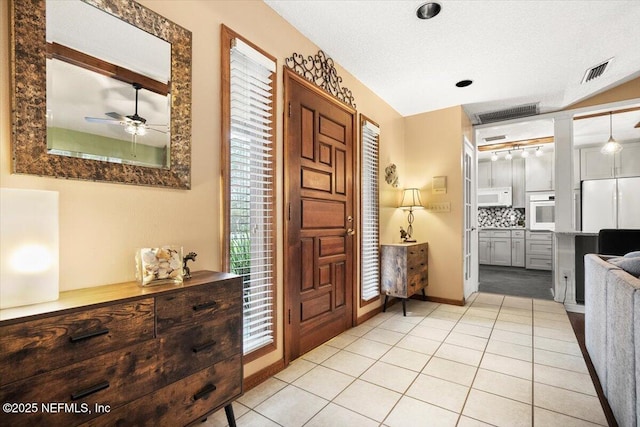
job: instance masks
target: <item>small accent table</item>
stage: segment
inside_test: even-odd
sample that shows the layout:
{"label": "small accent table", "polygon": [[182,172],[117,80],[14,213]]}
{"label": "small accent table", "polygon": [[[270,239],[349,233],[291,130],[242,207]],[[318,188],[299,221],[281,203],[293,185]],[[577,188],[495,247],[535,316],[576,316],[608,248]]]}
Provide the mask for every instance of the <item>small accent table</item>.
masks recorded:
{"label": "small accent table", "polygon": [[418,291],[422,292],[423,298],[426,298],[425,288],[428,284],[428,243],[400,243],[398,244],[387,244],[381,245],[381,291],[385,296],[383,311],[386,311],[386,307],[389,296],[402,298],[403,310],[403,315],[406,316],[406,300]]}

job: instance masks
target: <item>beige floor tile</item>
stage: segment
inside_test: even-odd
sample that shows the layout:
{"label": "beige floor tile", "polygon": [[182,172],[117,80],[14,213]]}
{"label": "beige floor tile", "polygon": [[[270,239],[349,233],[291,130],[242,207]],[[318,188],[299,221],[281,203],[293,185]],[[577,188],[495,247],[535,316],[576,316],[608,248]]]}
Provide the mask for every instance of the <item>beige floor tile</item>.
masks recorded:
{"label": "beige floor tile", "polygon": [[276,427],[280,426],[280,425],[259,414],[254,411],[251,411],[236,419],[236,425],[239,427]]}
{"label": "beige floor tile", "polygon": [[533,318],[533,312],[532,307],[527,308],[521,307],[505,306],[503,305],[500,310],[500,314],[507,315],[512,315],[529,318]]}
{"label": "beige floor tile", "polygon": [[532,299],[530,298],[526,298],[510,296],[505,296],[502,306],[503,308],[508,307],[520,308],[530,310],[532,310],[533,306]]}
{"label": "beige floor tile", "polygon": [[599,425],[590,422],[547,410],[539,407],[534,407],[534,427],[595,427]]}
{"label": "beige floor tile", "polygon": [[554,302],[554,301],[534,299],[533,302],[534,311],[546,312],[553,313],[567,313],[562,303]]}
{"label": "beige floor tile", "polygon": [[358,336],[346,334],[347,333],[343,333],[333,338],[324,344],[341,349],[347,346],[357,340]]}
{"label": "beige floor tile", "polygon": [[464,323],[483,327],[492,328],[496,320],[477,316],[466,314],[460,318],[459,323]]}
{"label": "beige floor tile", "polygon": [[464,314],[468,309],[468,307],[448,304],[442,304],[438,307],[438,311],[449,311],[451,312]]}
{"label": "beige floor tile", "polygon": [[458,384],[428,375],[420,374],[406,393],[407,396],[459,413],[462,409],[466,398],[469,391],[469,387]]}
{"label": "beige floor tile", "polygon": [[400,393],[404,393],[418,375],[418,372],[382,362],[378,362],[371,366],[364,374],[360,375],[360,379]]}
{"label": "beige floor tile", "polygon": [[485,293],[479,293],[477,297],[476,298],[474,303],[482,303],[492,305],[501,305],[504,299],[504,295]]}
{"label": "beige floor tile", "polygon": [[[429,314],[440,306],[440,304],[427,301],[422,301],[410,299],[407,303],[407,316],[413,316],[418,315],[425,316]],[[401,313],[401,304],[396,304],[399,306],[399,310]]]}
{"label": "beige floor tile", "polygon": [[284,426],[293,427],[302,426],[328,404],[328,401],[296,387],[289,385],[256,407],[255,411],[275,422]]}
{"label": "beige floor tile", "polygon": [[563,331],[567,331],[573,334],[573,329],[569,320],[565,316],[565,319],[560,321],[551,319],[541,318],[536,317],[534,320],[534,327],[541,327]]}
{"label": "beige floor tile", "polygon": [[403,338],[406,334],[378,327],[363,336],[363,338],[374,341],[389,345],[394,345]]}
{"label": "beige floor tile", "polygon": [[483,353],[482,351],[475,350],[445,343],[444,342],[433,356],[474,366],[478,366],[482,357]]}
{"label": "beige floor tile", "polygon": [[597,396],[593,383],[589,374],[576,372],[549,366],[544,365],[534,364],[534,381],[537,382],[586,394]]}
{"label": "beige floor tile", "polygon": [[351,344],[344,348],[344,351],[348,351],[354,353],[373,359],[378,359],[384,355],[392,347],[391,345],[363,338],[360,338]]}
{"label": "beige floor tile", "polygon": [[588,369],[584,360],[582,357],[575,356],[556,352],[537,348],[534,348],[534,359],[535,363],[550,366],[582,373],[588,373]]}
{"label": "beige floor tile", "polygon": [[477,309],[494,312],[494,313],[498,313],[500,309],[500,305],[489,304],[481,302],[477,302],[475,301],[471,304],[470,308]]}
{"label": "beige floor tile", "polygon": [[294,381],[318,365],[302,358],[298,358],[292,362],[288,367],[274,375],[274,377],[283,381],[290,383]]}
{"label": "beige floor tile", "polygon": [[393,331],[398,333],[405,334],[415,327],[414,323],[403,321],[401,317],[395,317],[388,320],[379,325],[378,328]]}
{"label": "beige floor tile", "polygon": [[431,312],[428,316],[428,317],[438,319],[447,320],[455,322],[459,320],[462,316],[463,315],[462,313],[447,311],[438,309]]}
{"label": "beige floor tile", "polygon": [[302,358],[306,360],[314,363],[319,364],[326,360],[333,355],[337,353],[340,349],[336,347],[329,346],[329,345],[324,344],[308,352],[301,356]]}
{"label": "beige floor tile", "polygon": [[402,395],[401,394],[379,386],[361,380],[357,380],[335,398],[333,402],[367,417],[382,422],[395,405]]}
{"label": "beige floor tile", "polygon": [[532,336],[530,335],[522,334],[515,332],[506,331],[500,330],[494,330],[491,335],[490,341],[494,340],[506,342],[519,345],[533,347]]}
{"label": "beige floor tile", "polygon": [[458,419],[458,414],[407,396],[403,396],[390,414],[384,421],[384,426],[395,427],[421,426],[438,427],[455,427]]}
{"label": "beige floor tile", "polygon": [[533,362],[533,351],[531,346],[524,346],[507,342],[490,339],[485,352],[513,358],[529,362]]}
{"label": "beige floor tile", "polygon": [[426,317],[420,322],[420,326],[422,326],[447,331],[451,331],[455,327],[456,323],[455,321],[439,319],[430,317]]}
{"label": "beige floor tile", "polygon": [[271,377],[257,386],[247,392],[236,401],[250,408],[254,408],[261,403],[288,385],[284,382],[273,377]]}
{"label": "beige floor tile", "polygon": [[498,309],[494,309],[478,308],[472,306],[472,307],[468,308],[466,314],[478,317],[484,317],[490,319],[496,319],[499,311]]}
{"label": "beige floor tile", "polygon": [[483,369],[479,369],[477,373],[472,386],[473,388],[494,394],[524,403],[528,404],[532,404],[532,385],[531,381],[500,373]]}
{"label": "beige floor tile", "polygon": [[493,427],[491,424],[485,423],[466,416],[461,416],[458,422],[457,427]]}
{"label": "beige floor tile", "polygon": [[491,328],[467,324],[458,323],[453,329],[453,332],[476,336],[484,338],[488,338],[491,333]]}
{"label": "beige floor tile", "polygon": [[394,306],[395,307],[388,308],[386,312],[379,313],[375,316],[367,320],[362,324],[372,327],[376,327],[385,321],[391,319],[397,314],[398,310],[402,312],[401,305],[398,305],[398,307]]}
{"label": "beige floor tile", "polygon": [[568,321],[568,317],[566,312],[559,313],[557,312],[550,312],[536,311],[534,314],[534,318],[537,319],[547,319],[551,320],[565,322],[563,321]]}
{"label": "beige floor tile", "polygon": [[407,334],[410,336],[414,336],[428,339],[441,342],[446,338],[449,333],[449,331],[441,329],[437,329],[429,326],[426,326],[422,323],[418,325]]}
{"label": "beige floor tile", "polygon": [[539,383],[534,383],[534,405],[546,409],[591,422],[603,425],[607,425],[607,421],[599,401],[597,397],[588,395]]}
{"label": "beige floor tile", "polygon": [[578,344],[574,342],[571,342],[553,339],[537,336],[535,336],[533,342],[534,348],[537,348],[576,356],[581,357],[582,353]]}
{"label": "beige floor tile", "polygon": [[533,325],[533,319],[531,315],[527,316],[513,314],[505,312],[505,310],[501,310],[498,316],[497,320],[504,321],[526,325]]}
{"label": "beige floor tile", "polygon": [[340,372],[321,366],[316,367],[296,380],[293,385],[328,400],[332,400],[350,384],[355,380],[355,378]]}
{"label": "beige floor tile", "polygon": [[[208,416],[199,426],[204,427],[227,427],[228,425],[226,414],[224,407],[213,414]],[[251,411],[249,408],[237,402],[233,402],[232,406],[237,425],[241,425],[238,420],[244,415]]]}
{"label": "beige floor tile", "polygon": [[515,427],[522,426],[524,427],[532,425],[532,409],[531,405],[526,404],[492,394],[477,390],[472,389],[467,400],[462,413],[467,416],[472,418],[498,426]]}
{"label": "beige floor tile", "polygon": [[419,352],[424,354],[431,355],[436,352],[438,348],[441,344],[441,342],[415,336],[409,334],[398,343],[396,347],[410,350]]}
{"label": "beige floor tile", "polygon": [[352,335],[359,337],[361,337],[367,333],[374,329],[374,327],[363,323],[344,332],[345,334]]}
{"label": "beige floor tile", "polygon": [[425,315],[423,314],[412,312],[407,312],[407,313],[406,317],[401,311],[392,318],[388,320],[399,320],[405,323],[409,323],[414,325],[418,324],[425,319]]}
{"label": "beige floor tile", "polygon": [[472,366],[448,360],[435,357],[432,357],[423,370],[422,373],[456,383],[462,385],[467,386],[471,385],[476,372],[477,368]]}
{"label": "beige floor tile", "polygon": [[451,332],[447,337],[444,342],[448,344],[451,344],[476,350],[483,351],[486,347],[488,340],[489,339],[459,333],[455,332]]}
{"label": "beige floor tile", "polygon": [[380,361],[414,371],[419,372],[423,369],[426,364],[431,357],[430,355],[402,348],[396,346],[387,352],[380,360]]}
{"label": "beige floor tile", "polygon": [[354,412],[335,404],[330,403],[306,424],[305,427],[326,427],[347,426],[370,427],[375,427],[380,426],[378,422]]}
{"label": "beige floor tile", "polygon": [[566,329],[562,330],[543,327],[538,326],[534,326],[533,330],[534,332],[534,336],[555,339],[568,342],[577,343],[576,337],[572,329]]}
{"label": "beige floor tile", "polygon": [[532,325],[525,324],[506,321],[501,320],[497,320],[494,326],[494,330],[501,330],[523,334],[527,335],[532,336],[533,330]]}
{"label": "beige floor tile", "polygon": [[374,359],[369,358],[343,350],[337,353],[321,364],[324,366],[330,368],[351,376],[355,377],[359,376],[375,363]]}
{"label": "beige floor tile", "polygon": [[480,365],[481,368],[517,377],[531,381],[532,379],[532,363],[520,360],[502,356],[488,353],[485,353]]}

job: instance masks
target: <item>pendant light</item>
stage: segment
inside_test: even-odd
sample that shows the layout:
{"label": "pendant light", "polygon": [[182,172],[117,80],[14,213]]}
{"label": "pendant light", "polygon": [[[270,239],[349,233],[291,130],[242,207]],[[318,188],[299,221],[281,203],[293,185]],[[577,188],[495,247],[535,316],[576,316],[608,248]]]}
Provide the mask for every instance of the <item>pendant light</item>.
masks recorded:
{"label": "pendant light", "polygon": [[610,137],[608,141],[601,149],[601,153],[605,154],[609,154],[613,155],[621,151],[623,147],[613,138],[612,133],[612,112],[610,112]]}

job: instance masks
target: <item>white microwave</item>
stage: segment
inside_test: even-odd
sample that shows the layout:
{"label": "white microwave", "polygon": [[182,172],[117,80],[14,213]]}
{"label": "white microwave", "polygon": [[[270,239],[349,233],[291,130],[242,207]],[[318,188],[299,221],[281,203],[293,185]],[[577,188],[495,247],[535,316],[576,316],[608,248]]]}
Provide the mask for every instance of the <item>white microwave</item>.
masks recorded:
{"label": "white microwave", "polygon": [[529,228],[532,230],[548,230],[553,231],[555,228],[555,198],[553,194],[542,194],[538,195],[531,195],[530,200],[528,216],[530,220]]}
{"label": "white microwave", "polygon": [[497,187],[495,188],[479,188],[477,197],[478,207],[512,207],[512,187]]}

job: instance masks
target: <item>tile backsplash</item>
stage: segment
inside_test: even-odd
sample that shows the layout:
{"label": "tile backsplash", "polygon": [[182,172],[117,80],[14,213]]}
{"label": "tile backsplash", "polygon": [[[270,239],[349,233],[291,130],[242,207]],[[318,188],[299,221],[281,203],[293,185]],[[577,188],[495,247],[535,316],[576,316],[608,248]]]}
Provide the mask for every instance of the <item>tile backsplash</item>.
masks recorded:
{"label": "tile backsplash", "polygon": [[525,212],[523,208],[509,208],[492,207],[488,208],[478,208],[478,225],[480,228],[485,227],[485,228],[492,227],[515,227],[524,226],[525,222]]}

